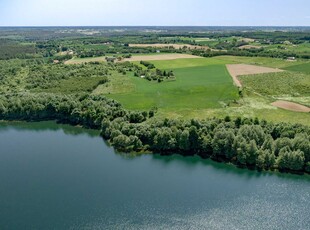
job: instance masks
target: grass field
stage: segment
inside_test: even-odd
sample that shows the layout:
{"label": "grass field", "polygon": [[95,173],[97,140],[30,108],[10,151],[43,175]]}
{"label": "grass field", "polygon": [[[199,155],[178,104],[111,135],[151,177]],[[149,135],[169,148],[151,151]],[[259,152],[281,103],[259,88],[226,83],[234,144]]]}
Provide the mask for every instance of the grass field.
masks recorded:
{"label": "grass field", "polygon": [[[114,85],[106,88],[101,92],[108,93],[108,96],[122,103],[127,109],[148,109],[155,107],[166,110],[220,108],[225,103],[238,99],[238,92],[237,88],[233,86],[231,78],[226,69],[225,65],[211,65],[201,66],[201,59],[191,59],[190,64],[191,67],[179,68],[183,66],[181,61],[186,59],[178,59],[180,60],[152,62],[158,67],[164,69],[163,67],[180,67],[178,68],[168,68],[173,70],[178,80],[174,81],[160,83],[154,82],[150,82],[146,80],[135,77],[130,77],[130,82],[125,83],[119,80],[117,84],[114,78]],[[129,89],[125,92],[124,88]],[[114,90],[118,88],[119,92]]]}
{"label": "grass field", "polygon": [[[145,60],[143,61],[162,60],[167,60],[186,59],[195,59],[202,58],[197,56],[187,54],[169,53],[156,53],[154,54],[136,54],[131,56],[133,57],[120,60],[123,61],[132,61],[130,62]],[[106,56],[84,58],[81,58],[75,57],[71,59],[66,61],[65,64],[79,64],[91,62],[106,62],[106,57],[113,56],[115,55],[109,55],[107,54]],[[116,57],[119,56],[121,57],[123,55],[116,55]]]}
{"label": "grass field", "polygon": [[284,69],[291,71],[299,72],[303,73],[308,74],[310,75],[310,62],[307,63],[299,64],[287,67]]}
{"label": "grass field", "polygon": [[152,61],[157,68],[162,69],[176,69],[180,68],[197,67],[216,65],[224,65],[230,62],[228,61],[215,58],[201,58],[199,59],[180,59],[168,62],[169,61]]}

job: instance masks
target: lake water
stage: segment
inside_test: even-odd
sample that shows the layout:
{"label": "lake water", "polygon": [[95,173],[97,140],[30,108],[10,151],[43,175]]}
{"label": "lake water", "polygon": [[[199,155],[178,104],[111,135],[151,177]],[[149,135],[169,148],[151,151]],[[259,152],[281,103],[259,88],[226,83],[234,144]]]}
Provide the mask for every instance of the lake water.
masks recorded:
{"label": "lake water", "polygon": [[40,123],[0,123],[0,229],[257,229],[310,229],[310,177],[275,173],[261,173],[253,171],[238,169],[233,166],[216,163],[196,157],[186,158],[179,156],[164,157],[156,155],[146,155],[135,157],[115,153],[99,136],[97,132],[64,125],[58,125],[53,122],[42,122]]}

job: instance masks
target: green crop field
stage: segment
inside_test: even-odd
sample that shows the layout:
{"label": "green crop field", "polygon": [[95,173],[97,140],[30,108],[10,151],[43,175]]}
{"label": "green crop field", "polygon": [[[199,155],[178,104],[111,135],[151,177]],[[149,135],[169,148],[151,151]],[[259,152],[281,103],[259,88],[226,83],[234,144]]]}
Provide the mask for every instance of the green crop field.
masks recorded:
{"label": "green crop field", "polygon": [[301,73],[310,74],[310,62],[307,63],[299,64],[287,67],[285,69],[290,71],[301,72]]}
{"label": "green crop field", "polygon": [[[181,59],[170,61],[153,61],[156,67],[164,69],[173,69],[177,80],[162,83],[152,82],[136,77],[130,77],[130,82],[125,83],[122,81],[115,82],[111,89],[114,93],[108,94],[108,96],[122,103],[126,108],[133,109],[149,109],[153,107],[157,107],[161,109],[169,110],[188,109],[196,109],[217,108],[221,107],[223,103],[228,103],[233,100],[238,99],[238,90],[233,84],[232,80],[224,65],[212,59],[210,59],[208,64],[208,59]],[[120,89],[120,93],[115,92],[115,87]],[[120,84],[124,87],[118,87],[114,85]],[[179,68],[185,66],[190,66],[192,67]],[[105,89],[106,93],[110,89]],[[128,89],[126,93],[125,87]]]}
{"label": "green crop field", "polygon": [[302,60],[294,61],[295,62],[290,61],[287,61],[279,58],[259,57],[245,57],[239,56],[241,57],[231,56],[218,56],[220,57],[216,57],[215,59],[223,61],[227,63],[237,64],[238,63],[247,64],[251,64],[256,65],[282,69],[290,66],[294,66],[299,64],[303,64],[306,62]]}
{"label": "green crop field", "polygon": [[178,59],[171,61],[164,61],[166,60],[158,61],[152,61],[157,68],[162,69],[176,69],[181,68],[196,67],[203,66],[220,65],[224,65],[230,63],[232,63],[232,61],[222,60],[218,58],[199,58],[195,59]]}
{"label": "green crop field", "polygon": [[253,75],[244,76],[240,76],[239,78],[245,86],[254,90],[254,91],[264,95],[273,95],[277,96],[282,95],[305,96],[310,96],[310,75],[303,74],[290,72],[281,72],[277,73],[272,73]]}

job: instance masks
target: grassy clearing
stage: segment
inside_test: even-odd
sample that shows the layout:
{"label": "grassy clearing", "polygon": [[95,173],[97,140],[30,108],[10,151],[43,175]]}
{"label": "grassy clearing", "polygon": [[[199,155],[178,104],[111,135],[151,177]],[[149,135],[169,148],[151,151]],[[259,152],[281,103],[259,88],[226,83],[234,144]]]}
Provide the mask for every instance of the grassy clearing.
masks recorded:
{"label": "grassy clearing", "polygon": [[274,122],[279,122],[298,123],[308,125],[310,125],[309,113],[302,113],[294,112],[274,107],[270,104],[274,101],[270,98],[261,97],[257,95],[251,93],[247,93],[248,95],[238,101],[238,104],[233,104],[230,106],[219,108],[207,109],[203,108],[199,109],[182,109],[174,110],[163,109],[159,110],[157,117],[167,118],[192,119],[192,118],[203,119],[215,117],[224,118],[225,116],[229,116],[235,118],[239,116],[242,117],[254,118],[257,117],[262,120],[263,119]]}
{"label": "grassy clearing", "polygon": [[243,100],[239,106],[234,106],[221,108],[207,109],[180,109],[175,111],[164,109],[159,110],[157,117],[168,118],[190,119],[194,118],[199,119],[203,119],[215,117],[224,118],[229,115],[231,118],[242,117],[254,118],[256,117],[260,119],[260,120],[264,119],[268,121],[277,122],[299,123],[301,124],[310,125],[309,114],[305,113],[301,113],[289,111],[271,106],[271,105],[267,103],[271,102],[262,98],[248,97]]}
{"label": "grassy clearing", "polygon": [[133,76],[128,77],[127,74],[125,77],[123,74],[117,73],[115,71],[115,73],[109,76],[108,77],[109,81],[106,83],[98,86],[93,92],[93,94],[97,95],[102,94],[107,94],[105,95],[112,94],[117,94],[134,92],[136,87],[136,86],[132,80]]}

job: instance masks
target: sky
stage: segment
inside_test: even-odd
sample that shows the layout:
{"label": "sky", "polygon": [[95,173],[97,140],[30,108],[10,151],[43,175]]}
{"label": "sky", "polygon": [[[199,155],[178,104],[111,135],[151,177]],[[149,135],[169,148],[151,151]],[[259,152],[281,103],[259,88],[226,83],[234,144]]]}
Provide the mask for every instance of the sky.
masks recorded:
{"label": "sky", "polygon": [[0,26],[310,26],[310,0],[0,0]]}

